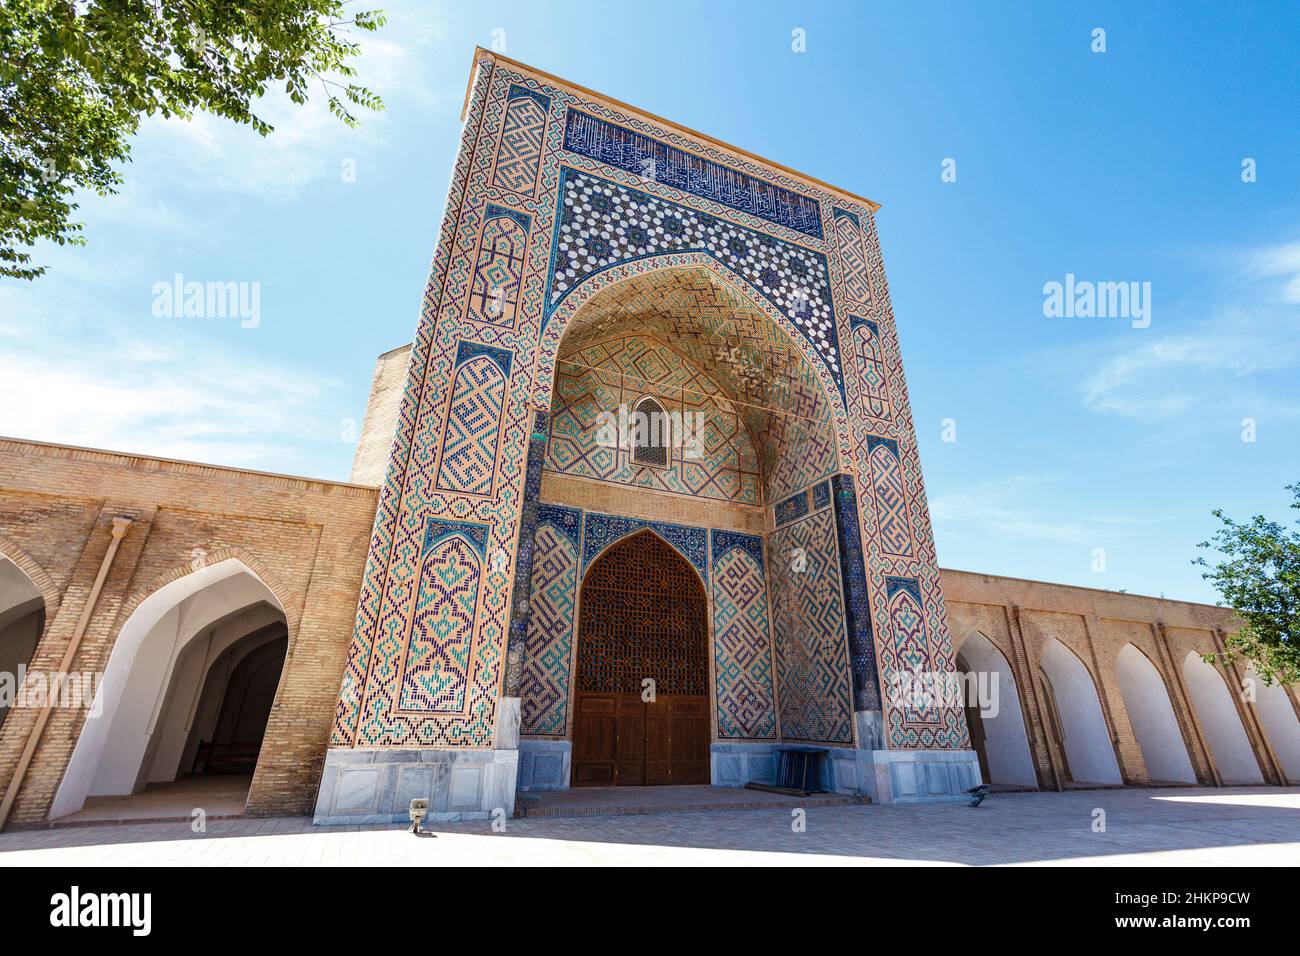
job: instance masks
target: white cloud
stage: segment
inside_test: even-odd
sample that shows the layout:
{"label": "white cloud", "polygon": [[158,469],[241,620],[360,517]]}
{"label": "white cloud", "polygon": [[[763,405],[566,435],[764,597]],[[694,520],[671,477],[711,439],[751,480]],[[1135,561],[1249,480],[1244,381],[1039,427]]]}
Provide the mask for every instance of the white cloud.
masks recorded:
{"label": "white cloud", "polygon": [[929,502],[933,521],[937,525],[972,524],[980,528],[1023,537],[1070,542],[1090,540],[1085,526],[1072,522],[1052,522],[1033,517],[1022,499],[1031,487],[1059,479],[1019,475],[997,482],[986,482],[931,497]]}
{"label": "white cloud", "polygon": [[1100,540],[1134,532],[1137,527],[1165,522],[1167,518],[1112,516],[1080,516],[1068,521],[1050,520],[1039,516],[1043,513],[1060,513],[1060,501],[1068,499],[1058,488],[1048,495],[1045,507],[1040,508],[1033,500],[1037,490],[1045,486],[1057,486],[1063,479],[1059,476],[1012,475],[1003,480],[982,482],[966,488],[932,496],[930,500],[932,519],[937,527],[968,527],[980,532],[1067,543],[1095,543]]}
{"label": "white cloud", "polygon": [[339,440],[338,427],[323,408],[339,384],[229,354],[206,345],[200,348],[174,342],[120,340],[80,346],[71,341],[57,344],[27,336],[0,352],[0,434],[266,470],[297,471],[306,444]]}
{"label": "white cloud", "polygon": [[[326,176],[339,176],[342,160],[355,157],[359,149],[384,144],[389,112],[352,108],[362,125],[351,129],[328,112],[326,90],[319,85],[308,90],[309,103],[295,105],[282,90],[273,89],[253,106],[257,115],[275,128],[264,138],[248,126],[202,112],[188,119],[148,119],[142,126],[136,156],[149,156],[172,185],[190,192],[213,189],[277,199],[292,199],[311,182]],[[391,8],[383,4],[389,22],[374,34],[354,29],[346,36],[360,45],[361,53],[351,64],[358,71],[351,81],[370,88],[389,104],[400,97],[425,105],[444,103],[430,81],[430,69],[445,34],[438,15],[427,3],[416,2]]]}
{"label": "white cloud", "polygon": [[1300,304],[1300,241],[1258,250],[1248,263],[1248,268],[1254,275],[1267,279],[1280,279],[1278,295],[1281,301],[1293,304]]}
{"label": "white cloud", "polygon": [[1080,390],[1084,406],[1090,410],[1145,421],[1161,420],[1211,407],[1228,407],[1250,416],[1300,417],[1295,386],[1280,392],[1266,381],[1270,374],[1300,370],[1300,311],[1292,306],[1300,304],[1300,242],[1258,250],[1243,258],[1239,275],[1226,278],[1217,299],[1207,303],[1204,317],[1173,316],[1159,321],[1147,330],[1126,330],[1102,347],[1091,346],[1072,357],[1084,368]]}

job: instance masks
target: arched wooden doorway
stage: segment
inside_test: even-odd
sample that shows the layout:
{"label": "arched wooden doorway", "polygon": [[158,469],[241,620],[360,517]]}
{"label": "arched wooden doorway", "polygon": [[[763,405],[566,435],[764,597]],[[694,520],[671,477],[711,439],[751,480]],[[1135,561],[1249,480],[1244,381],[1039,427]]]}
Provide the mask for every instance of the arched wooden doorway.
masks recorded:
{"label": "arched wooden doorway", "polygon": [[581,588],[572,759],[572,786],[707,784],[709,780],[708,620],[705,593],[697,574],[686,560],[654,533],[644,530],[610,547],[589,569]]}

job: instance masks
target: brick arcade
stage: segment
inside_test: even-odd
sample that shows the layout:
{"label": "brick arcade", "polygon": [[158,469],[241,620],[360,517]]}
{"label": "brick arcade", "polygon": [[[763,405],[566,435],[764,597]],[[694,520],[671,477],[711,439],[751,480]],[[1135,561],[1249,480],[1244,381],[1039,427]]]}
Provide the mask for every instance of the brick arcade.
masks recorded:
{"label": "brick arcade", "polygon": [[[451,186],[414,342],[379,359],[350,483],[327,482],[28,442],[0,441],[0,664],[105,673],[101,716],[19,702],[0,724],[0,778],[10,825],[37,825],[78,813],[98,799],[154,788],[225,761],[247,760],[249,814],[314,812],[318,823],[404,821],[409,800],[424,797],[438,819],[484,816],[513,807],[517,791],[599,784],[772,782],[780,748],[816,747],[823,787],[884,802],[952,799],[980,780],[1021,788],[1178,783],[1283,783],[1300,779],[1300,702],[1293,687],[1235,693],[1251,676],[1202,661],[1235,625],[1222,608],[939,570],[875,217],[877,204],[481,49],[475,56]],[[996,712],[890,694],[894,674],[996,673],[1003,691]],[[609,435],[601,425],[629,415],[699,424],[691,447]]]}

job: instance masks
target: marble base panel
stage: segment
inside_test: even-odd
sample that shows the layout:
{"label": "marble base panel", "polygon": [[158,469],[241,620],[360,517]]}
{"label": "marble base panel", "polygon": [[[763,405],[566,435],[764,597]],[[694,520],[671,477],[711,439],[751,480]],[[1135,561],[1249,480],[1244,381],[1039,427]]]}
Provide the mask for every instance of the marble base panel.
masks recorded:
{"label": "marble base panel", "polygon": [[757,743],[715,743],[710,745],[711,782],[714,786],[741,787],[750,782],[775,784],[777,759],[775,744]]}
{"label": "marble base panel", "polygon": [[429,821],[507,818],[513,815],[519,754],[517,750],[462,750],[440,749],[328,749],[313,821],[317,825],[362,824],[408,822],[410,800],[420,797],[429,800]]}
{"label": "marble base panel", "polygon": [[569,788],[572,742],[567,740],[544,740],[522,739],[519,746],[518,791],[560,790]]}
{"label": "marble base panel", "polygon": [[931,751],[831,749],[828,754],[830,788],[836,792],[864,794],[874,803],[907,803],[953,801],[969,799],[964,791],[981,783],[978,757],[974,751]]}

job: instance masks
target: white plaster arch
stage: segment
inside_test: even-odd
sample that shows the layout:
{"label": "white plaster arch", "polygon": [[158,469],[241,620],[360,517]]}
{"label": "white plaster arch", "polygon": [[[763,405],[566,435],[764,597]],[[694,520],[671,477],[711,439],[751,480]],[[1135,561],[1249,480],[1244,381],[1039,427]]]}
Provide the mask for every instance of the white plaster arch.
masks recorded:
{"label": "white plaster arch", "polygon": [[1270,744],[1282,765],[1288,781],[1293,784],[1300,784],[1300,721],[1289,697],[1295,690],[1276,683],[1267,686],[1252,670],[1257,696],[1256,709]]}
{"label": "white plaster arch", "polygon": [[1184,659],[1183,670],[1191,698],[1220,777],[1224,783],[1263,783],[1264,779],[1249,739],[1242,725],[1230,688],[1218,670],[1203,659],[1199,653],[1191,650]]}
{"label": "white plaster arch", "polygon": [[177,578],[140,601],[120,628],[94,701],[49,812],[50,820],[81,810],[88,795],[132,794],[143,786],[148,758],[160,743],[151,739],[182,653],[193,639],[259,605],[269,605],[283,620],[284,610],[271,589],[241,560],[230,557]]}
{"label": "white plaster arch", "polygon": [[1061,730],[1072,777],[1074,781],[1108,784],[1122,784],[1122,779],[1093,679],[1087,668],[1077,655],[1054,637],[1043,650],[1040,663],[1052,685],[1061,719]]}
{"label": "white plaster arch", "polygon": [[1148,777],[1153,782],[1197,783],[1196,778],[1163,678],[1151,660],[1132,643],[1128,643],[1119,652],[1116,665],[1117,677],[1129,719],[1143,756]]}
{"label": "white plaster arch", "polygon": [[[1015,676],[1007,659],[1000,649],[979,632],[971,632],[955,650],[975,674],[987,674],[995,710],[992,716],[980,714],[985,736],[984,744],[991,783],[1037,787],[1037,779],[1028,742]],[[996,686],[992,683],[996,674]]]}
{"label": "white plaster arch", "polygon": [[53,618],[60,604],[60,592],[50,574],[24,550],[11,540],[0,534],[0,561],[7,560],[16,566],[36,588],[43,599],[47,618]]}
{"label": "white plaster arch", "polygon": [[273,625],[283,623],[283,616],[276,607],[260,602],[223,619],[213,626],[202,628],[178,654],[166,690],[166,697],[149,732],[149,746],[139,779],[139,783],[157,783],[175,780],[184,765],[182,759],[198,710],[200,699],[212,673],[212,668],[225,652],[242,642],[248,645],[240,649],[233,663],[260,643],[282,637],[282,628],[275,636],[264,634],[261,642],[249,639]]}

